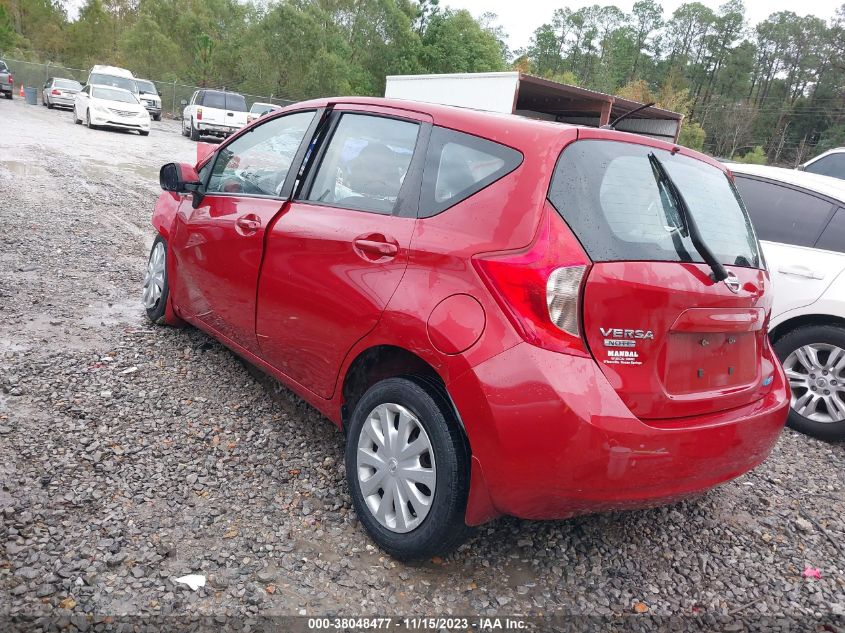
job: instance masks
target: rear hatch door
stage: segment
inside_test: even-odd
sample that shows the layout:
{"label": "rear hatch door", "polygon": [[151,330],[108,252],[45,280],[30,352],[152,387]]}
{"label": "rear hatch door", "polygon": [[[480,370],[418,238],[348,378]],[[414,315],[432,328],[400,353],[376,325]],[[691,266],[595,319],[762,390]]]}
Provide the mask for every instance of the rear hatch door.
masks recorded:
{"label": "rear hatch door", "polygon": [[[611,384],[632,412],[644,419],[674,418],[699,415],[737,407],[761,398],[774,369],[766,351],[766,323],[772,303],[768,277],[750,221],[731,181],[720,168],[650,139],[600,131],[580,131],[579,138],[561,153],[548,198],[570,227],[594,262],[584,286],[582,312],[584,335],[591,352]],[[714,282],[713,271],[692,243],[683,216],[660,185],[649,162],[649,152],[657,156],[681,192],[706,244],[731,275],[725,281]]]}

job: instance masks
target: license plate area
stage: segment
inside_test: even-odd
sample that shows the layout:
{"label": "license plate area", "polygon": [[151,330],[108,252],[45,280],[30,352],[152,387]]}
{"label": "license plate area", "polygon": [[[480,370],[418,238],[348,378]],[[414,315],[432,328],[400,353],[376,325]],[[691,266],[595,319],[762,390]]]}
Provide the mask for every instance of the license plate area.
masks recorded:
{"label": "license plate area", "polygon": [[667,347],[667,359],[663,381],[668,393],[674,395],[681,395],[745,387],[755,382],[757,375],[758,346],[756,332],[733,332],[729,333],[709,332],[670,332]]}

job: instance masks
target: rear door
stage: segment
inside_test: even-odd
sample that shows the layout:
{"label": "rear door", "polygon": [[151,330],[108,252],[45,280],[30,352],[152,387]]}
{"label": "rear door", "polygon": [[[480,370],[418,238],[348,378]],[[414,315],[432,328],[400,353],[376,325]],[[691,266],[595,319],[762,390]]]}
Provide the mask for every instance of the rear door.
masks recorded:
{"label": "rear door", "polygon": [[831,222],[837,207],[832,201],[806,190],[754,176],[735,174],[736,185],[749,212],[762,245],[774,286],[773,317],[814,303],[830,285],[843,268],[842,255],[831,250],[822,250],[816,247],[826,226]]}
{"label": "rear door", "polygon": [[[699,415],[739,406],[761,398],[773,369],[765,336],[765,324],[770,308],[769,282],[751,224],[726,174],[716,167],[643,138],[641,142],[595,130],[579,131],[579,140],[565,148],[557,164],[548,198],[576,235],[594,263],[584,285],[582,310],[583,328],[590,351],[629,409],[641,418],[672,418]],[[670,195],[660,186],[648,158],[651,152],[658,158],[683,195],[706,243],[731,275],[726,282],[714,282],[711,270],[693,245]]]}
{"label": "rear door", "polygon": [[300,195],[293,201],[267,234],[265,256],[259,284],[256,329],[262,357],[295,381],[322,397],[331,397],[342,360],[353,345],[374,328],[404,274],[408,261],[408,250],[416,220],[425,137],[430,129],[430,118],[410,111],[338,105],[334,110],[324,141],[315,156]]}

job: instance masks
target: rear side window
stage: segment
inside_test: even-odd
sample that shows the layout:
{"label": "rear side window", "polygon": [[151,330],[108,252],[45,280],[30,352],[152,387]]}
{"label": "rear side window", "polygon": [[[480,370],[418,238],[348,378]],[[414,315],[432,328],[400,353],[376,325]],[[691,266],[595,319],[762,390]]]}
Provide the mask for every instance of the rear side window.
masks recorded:
{"label": "rear side window", "polygon": [[845,179],[845,153],[835,153],[822,158],[807,166],[804,171],[812,173],[834,177],[836,178]]}
{"label": "rear side window", "polygon": [[812,247],[829,218],[832,206],[830,202],[807,193],[766,181],[742,176],[735,173],[736,184],[751,217],[759,238],[763,240],[791,245]]}
{"label": "rear side window", "polygon": [[548,196],[550,201],[575,233],[593,261],[669,261],[704,262],[689,238],[683,234],[677,211],[663,199],[648,158],[651,151],[660,160],[684,197],[705,242],[722,264],[757,268],[761,265],[758,245],[751,223],[739,197],[727,176],[716,167],[689,157],[637,144],[602,140],[582,140],[572,144],[563,151],[555,169]]}
{"label": "rear side window", "polygon": [[440,127],[433,127],[424,169],[420,211],[420,217],[431,217],[468,198],[514,170],[521,164],[523,156],[519,151],[485,139]]}
{"label": "rear side window", "polygon": [[316,202],[339,207],[386,214],[391,214],[395,209],[399,193],[409,168],[416,144],[419,128],[417,123],[402,120],[367,115],[346,113],[342,115],[323,156],[307,199]]}
{"label": "rear side window", "polygon": [[845,209],[840,208],[826,228],[817,242],[816,247],[822,249],[845,253]]}

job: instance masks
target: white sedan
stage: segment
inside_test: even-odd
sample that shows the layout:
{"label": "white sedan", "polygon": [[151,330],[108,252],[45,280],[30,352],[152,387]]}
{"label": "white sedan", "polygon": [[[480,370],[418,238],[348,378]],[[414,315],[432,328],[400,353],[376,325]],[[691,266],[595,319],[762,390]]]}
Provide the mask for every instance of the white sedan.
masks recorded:
{"label": "white sedan", "polygon": [[793,428],[824,439],[845,440],[845,181],[802,171],[755,165],[729,164],[739,191],[747,207],[762,246],[774,287],[774,302],[770,324],[770,334],[792,388],[792,408],[788,422]]}
{"label": "white sedan", "polygon": [[126,89],[99,85],[87,85],[75,96],[74,109],[74,122],[78,124],[84,120],[86,125],[92,129],[104,127],[132,130],[136,130],[143,136],[147,136],[150,131],[151,123],[149,114],[136,95]]}

